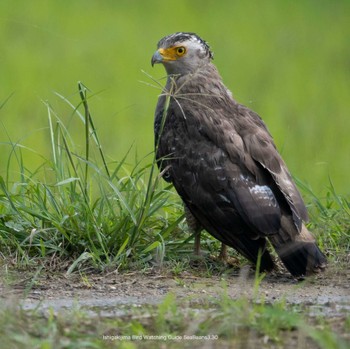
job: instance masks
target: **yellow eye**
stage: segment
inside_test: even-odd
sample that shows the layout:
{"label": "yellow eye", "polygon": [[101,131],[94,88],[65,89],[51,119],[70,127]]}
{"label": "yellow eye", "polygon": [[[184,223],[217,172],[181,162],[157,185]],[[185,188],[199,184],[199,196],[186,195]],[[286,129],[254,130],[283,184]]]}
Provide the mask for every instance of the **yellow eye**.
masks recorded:
{"label": "yellow eye", "polygon": [[176,52],[178,56],[183,56],[186,52],[186,48],[182,46],[176,48]]}

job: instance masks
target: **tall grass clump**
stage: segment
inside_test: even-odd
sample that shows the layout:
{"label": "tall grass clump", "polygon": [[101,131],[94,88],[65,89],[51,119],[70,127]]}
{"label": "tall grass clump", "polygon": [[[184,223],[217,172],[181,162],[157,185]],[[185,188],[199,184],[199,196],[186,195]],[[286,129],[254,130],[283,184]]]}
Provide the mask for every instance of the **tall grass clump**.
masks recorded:
{"label": "tall grass clump", "polygon": [[348,197],[337,193],[330,178],[329,181],[329,187],[324,198],[317,197],[310,187],[304,183],[296,179],[298,186],[310,204],[308,208],[310,219],[309,228],[315,232],[318,243],[322,250],[326,251],[327,254],[331,261],[348,263],[349,259],[350,243],[350,202]]}
{"label": "tall grass clump", "polygon": [[[51,152],[50,158],[43,158],[42,164],[34,171],[29,171],[23,154],[24,146],[9,139],[7,143],[11,150],[7,163],[7,172],[0,180],[0,248],[3,255],[15,257],[16,261],[28,265],[38,257],[45,257],[45,260],[67,261],[66,265],[69,271],[86,266],[102,269],[109,267],[122,267],[129,266],[133,263],[144,263],[152,259],[161,262],[164,256],[165,241],[171,242],[170,234],[183,219],[178,202],[173,196],[170,186],[162,187],[160,177],[155,169],[154,153],[150,153],[147,165],[141,165],[146,161],[140,161],[134,166],[127,165],[127,154],[119,161],[107,162],[106,158],[89,109],[87,91],[83,83],[78,84],[81,103],[76,108],[65,97],[58,96],[72,107],[73,115],[81,121],[85,142],[83,150],[75,143],[61,119],[47,102],[48,128]],[[12,162],[16,163],[18,169],[17,180],[9,167]]]}

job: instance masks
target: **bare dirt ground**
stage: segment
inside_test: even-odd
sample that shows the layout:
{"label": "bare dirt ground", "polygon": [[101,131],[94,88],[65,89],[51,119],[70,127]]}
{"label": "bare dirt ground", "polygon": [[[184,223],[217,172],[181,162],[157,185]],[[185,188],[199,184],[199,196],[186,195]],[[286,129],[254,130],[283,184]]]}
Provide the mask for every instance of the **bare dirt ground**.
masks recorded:
{"label": "bare dirt ground", "polygon": [[240,271],[207,277],[200,276],[197,271],[189,270],[175,276],[164,270],[149,270],[145,272],[136,272],[123,273],[113,272],[103,275],[89,274],[79,275],[51,274],[44,273],[34,280],[24,272],[14,274],[10,277],[0,278],[0,297],[4,299],[14,298],[21,301],[24,308],[36,307],[39,303],[43,309],[50,307],[58,310],[62,307],[68,307],[75,302],[85,306],[111,306],[119,304],[156,304],[161,302],[168,292],[175,294],[177,299],[190,302],[198,302],[222,295],[224,291],[233,299],[244,296],[248,298],[263,299],[270,303],[284,298],[287,303],[308,305],[314,307],[315,312],[332,316],[342,313],[350,314],[350,270],[337,270],[337,266],[331,266],[323,273],[302,281],[297,281],[287,274],[283,273],[268,274],[260,283],[257,293],[254,294],[254,273],[248,268]]}
{"label": "bare dirt ground", "polygon": [[[344,324],[350,313],[350,270],[332,264],[324,273],[299,281],[295,280],[285,272],[277,272],[266,275],[256,288],[254,273],[250,268],[244,268],[239,271],[227,271],[223,274],[207,276],[205,271],[191,268],[176,275],[165,269],[158,269],[120,273],[114,272],[103,274],[96,274],[90,273],[67,275],[63,273],[52,273],[42,272],[37,275],[26,272],[8,272],[0,274],[0,301],[8,304],[21,305],[22,309],[36,309],[45,314],[52,311],[59,312],[76,306],[81,307],[92,316],[115,318],[129,316],[132,308],[160,304],[168,293],[174,294],[180,307],[184,309],[191,308],[200,309],[201,304],[208,304],[214,299],[226,295],[233,299],[239,299],[243,297],[257,301],[274,302],[282,299],[291,304],[299,304],[306,310],[309,317],[326,316],[333,330],[346,340],[350,338],[348,333],[344,333]],[[184,343],[186,348],[231,348],[231,344],[221,340],[216,343]],[[284,348],[300,348],[299,341],[295,335],[291,334]],[[249,343],[250,347],[261,348],[261,339],[254,337]],[[319,348],[315,344],[304,347],[311,348]],[[276,348],[268,344],[264,347]]]}

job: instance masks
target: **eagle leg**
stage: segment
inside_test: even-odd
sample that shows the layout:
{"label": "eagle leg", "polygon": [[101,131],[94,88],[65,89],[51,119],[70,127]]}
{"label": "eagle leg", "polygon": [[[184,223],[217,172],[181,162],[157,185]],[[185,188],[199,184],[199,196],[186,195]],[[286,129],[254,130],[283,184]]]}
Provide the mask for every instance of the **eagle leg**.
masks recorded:
{"label": "eagle leg", "polygon": [[226,245],[222,243],[221,246],[220,252],[218,258],[218,260],[224,263],[227,263],[228,262],[228,258],[227,245]]}
{"label": "eagle leg", "polygon": [[[191,233],[194,234],[194,256],[199,257],[200,255],[200,243],[202,227],[198,221],[193,215],[186,205],[184,204],[185,213],[186,221]],[[228,246],[222,243],[219,255],[217,259],[218,261],[223,263],[226,264],[230,264],[228,256],[227,247]]]}
{"label": "eagle leg", "polygon": [[200,254],[200,244],[201,230],[195,232],[194,250],[194,254],[195,256],[199,256]]}

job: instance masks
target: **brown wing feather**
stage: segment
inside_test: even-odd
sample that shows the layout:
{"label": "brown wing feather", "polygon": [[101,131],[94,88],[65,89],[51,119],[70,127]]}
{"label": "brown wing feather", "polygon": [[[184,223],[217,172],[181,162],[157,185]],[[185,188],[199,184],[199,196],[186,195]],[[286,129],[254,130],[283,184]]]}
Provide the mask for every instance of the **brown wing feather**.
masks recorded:
{"label": "brown wing feather", "polygon": [[[237,231],[244,231],[253,238],[277,233],[280,227],[281,211],[274,190],[276,189],[270,176],[265,169],[260,166],[246,153],[242,139],[232,126],[231,121],[224,118],[216,118],[213,126],[205,124],[214,120],[209,109],[204,113],[197,113],[197,108],[189,108],[187,99],[182,105],[183,110],[186,110],[186,118],[184,118],[176,103],[171,103],[168,112],[166,126],[163,131],[162,141],[158,150],[158,156],[163,157],[167,154],[178,154],[169,161],[163,158],[161,169],[170,164],[169,176],[176,189],[186,203],[193,206],[198,206],[198,210],[210,217],[216,226],[221,229],[227,229],[229,235]],[[158,108],[158,116],[163,112]],[[242,221],[237,225],[237,220]],[[239,226],[243,224],[245,229]]]}
{"label": "brown wing feather", "polygon": [[[278,189],[282,194],[292,212],[294,223],[300,233],[302,221],[307,221],[308,217],[307,210],[299,192],[295,185],[289,172],[283,160],[277,150],[269,132],[261,118],[254,112],[242,105],[231,103],[221,103],[214,113],[209,109],[202,111],[202,115],[196,115],[200,120],[201,132],[206,135],[207,139],[214,143],[226,152],[231,161],[238,164],[244,172],[245,168],[254,176],[257,184],[261,184],[274,185],[271,183],[264,183],[266,180],[266,172],[268,172]],[[252,210],[259,208],[254,205],[250,205]],[[246,213],[253,215],[254,211]]]}
{"label": "brown wing feather", "polygon": [[[299,232],[300,232],[302,225],[302,221],[308,221],[308,216],[306,208],[302,198],[294,183],[292,178],[283,160],[277,150],[271,136],[265,126],[257,128],[256,131],[245,135],[244,140],[244,144],[246,145],[247,151],[254,160],[261,164],[271,175],[275,182],[287,201],[293,215],[294,222]],[[244,107],[246,113],[247,113],[261,125],[262,122],[259,116],[255,113]]]}

